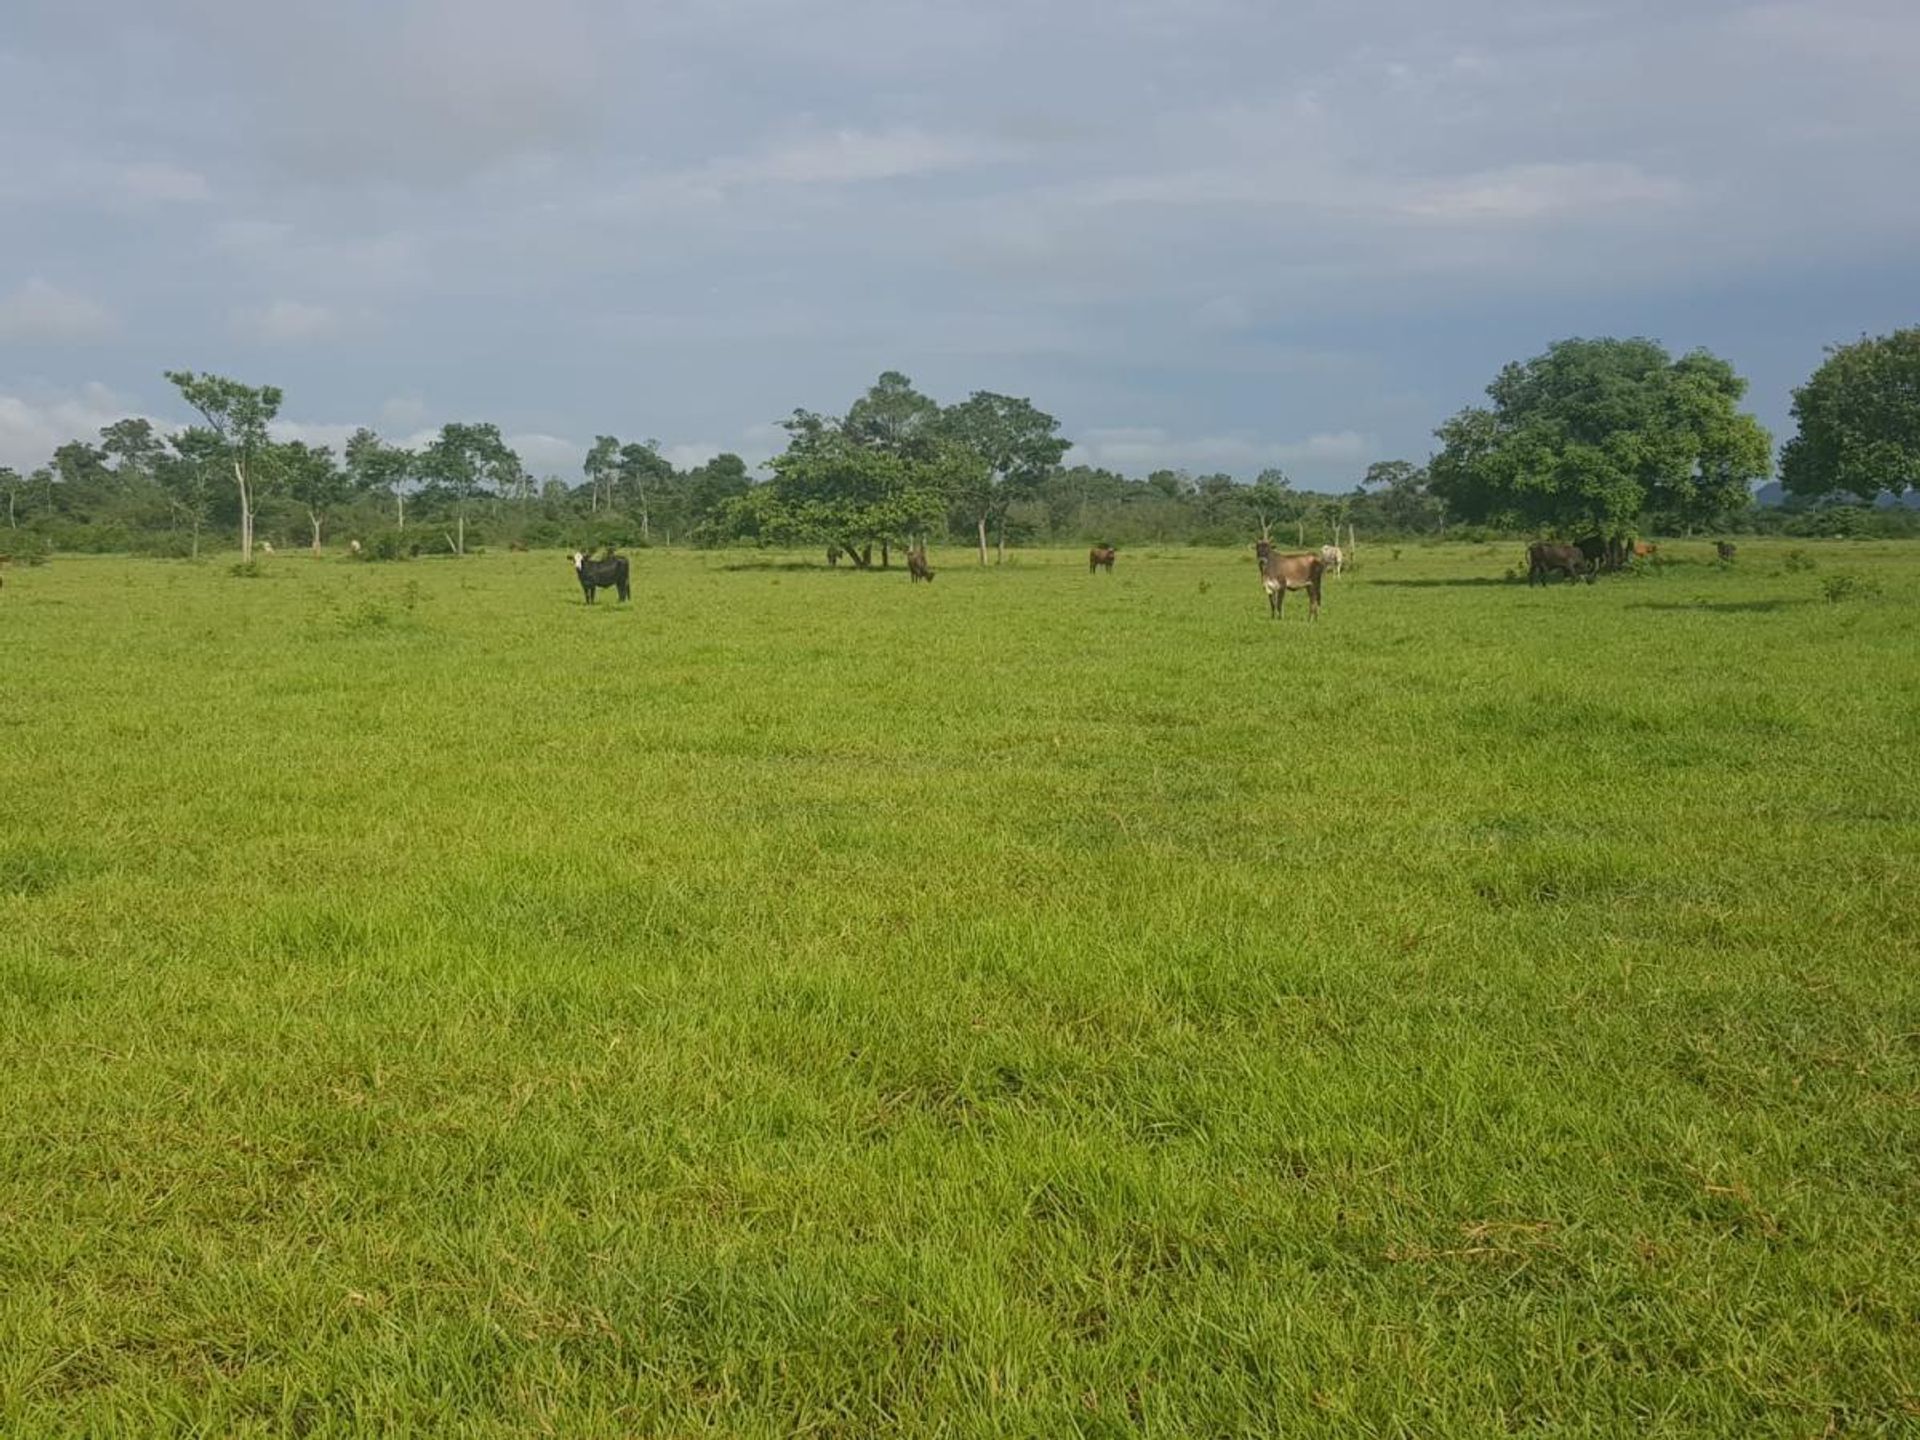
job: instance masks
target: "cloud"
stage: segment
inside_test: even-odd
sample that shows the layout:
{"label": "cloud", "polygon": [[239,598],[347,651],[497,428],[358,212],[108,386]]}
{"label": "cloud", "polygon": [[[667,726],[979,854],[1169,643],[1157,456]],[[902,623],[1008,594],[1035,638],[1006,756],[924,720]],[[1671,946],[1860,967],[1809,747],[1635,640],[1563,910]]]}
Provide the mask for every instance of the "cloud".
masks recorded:
{"label": "cloud", "polygon": [[211,198],[211,189],[205,177],[196,172],[162,162],[127,166],[121,173],[121,183],[126,195],[137,201],[163,203],[189,203],[205,201]]}
{"label": "cloud", "polygon": [[345,317],[330,307],[289,299],[279,299],[262,306],[243,310],[234,314],[233,331],[241,337],[269,344],[283,344],[326,340],[338,337],[346,327]]}
{"label": "cloud", "polygon": [[84,295],[63,289],[39,277],[32,277],[0,300],[0,340],[19,342],[70,343],[97,340],[111,335],[118,329],[115,317],[105,305]]}
{"label": "cloud", "polygon": [[426,419],[427,407],[423,401],[416,397],[400,396],[388,399],[381,407],[379,418],[383,426],[395,428],[418,427]]}
{"label": "cloud", "polygon": [[1632,164],[1605,162],[1521,165],[1423,185],[1399,206],[1408,216],[1445,223],[1524,223],[1584,218],[1603,219],[1646,207],[1673,205],[1688,198],[1688,187],[1674,179],[1648,174]]}
{"label": "cloud", "polygon": [[577,480],[587,449],[575,441],[553,435],[535,432],[503,435],[506,444],[518,454],[524,467],[536,475],[558,474],[571,481]]}
{"label": "cloud", "polygon": [[1007,147],[961,136],[941,136],[910,128],[876,132],[848,129],[787,139],[749,156],[712,165],[707,174],[723,183],[843,184],[921,176],[989,163],[1013,154]]}
{"label": "cloud", "polygon": [[1069,464],[1089,464],[1137,474],[1165,468],[1199,471],[1225,470],[1247,480],[1261,468],[1307,462],[1320,463],[1357,462],[1378,451],[1378,441],[1352,431],[1317,433],[1298,441],[1275,441],[1241,433],[1185,438],[1158,427],[1116,427],[1085,430],[1068,456]]}
{"label": "cloud", "polygon": [[24,473],[47,463],[56,448],[75,439],[94,441],[102,428],[133,413],[108,387],[93,381],[76,391],[35,394],[0,393],[0,463]]}

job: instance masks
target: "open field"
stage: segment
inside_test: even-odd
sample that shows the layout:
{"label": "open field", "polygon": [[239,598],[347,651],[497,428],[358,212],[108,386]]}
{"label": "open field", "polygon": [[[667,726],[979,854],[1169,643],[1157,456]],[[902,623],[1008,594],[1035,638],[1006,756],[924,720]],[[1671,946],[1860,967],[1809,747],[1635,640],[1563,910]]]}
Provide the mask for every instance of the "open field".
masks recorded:
{"label": "open field", "polygon": [[983,573],[949,549],[930,588],[893,574],[747,566],[752,556],[636,553],[634,604],[587,607],[555,553],[381,566],[281,555],[253,580],[218,565],[75,558],[8,572],[0,598],[0,1434],[1340,1434],[1912,1434],[1920,1411],[1920,548],[1744,542],[1731,570],[1695,542],[1655,574],[1538,590],[1500,582],[1521,546],[1367,549],[1309,627],[1303,595],[1273,624],[1248,557],[1205,550],[1124,551],[1111,578],[1058,551]]}

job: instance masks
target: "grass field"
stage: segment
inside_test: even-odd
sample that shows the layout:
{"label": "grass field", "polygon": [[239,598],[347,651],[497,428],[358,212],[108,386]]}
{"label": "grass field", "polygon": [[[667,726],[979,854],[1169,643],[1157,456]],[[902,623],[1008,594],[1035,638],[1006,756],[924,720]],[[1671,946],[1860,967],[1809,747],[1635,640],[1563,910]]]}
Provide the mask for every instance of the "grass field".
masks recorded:
{"label": "grass field", "polygon": [[381,566],[281,555],[255,580],[217,565],[76,558],[8,572],[0,598],[0,1434],[1075,1435],[1914,1434],[1920,1406],[1920,548],[1746,543],[1730,569],[1685,543],[1655,574],[1538,591],[1502,581],[1518,545],[1366,551],[1309,627],[1302,596],[1273,624],[1247,557],[1187,549],[1123,552],[1115,576],[1088,577],[1082,553],[1029,553],[986,573],[946,551],[936,584],[713,554],[636,554],[634,604],[587,607],[555,553]]}

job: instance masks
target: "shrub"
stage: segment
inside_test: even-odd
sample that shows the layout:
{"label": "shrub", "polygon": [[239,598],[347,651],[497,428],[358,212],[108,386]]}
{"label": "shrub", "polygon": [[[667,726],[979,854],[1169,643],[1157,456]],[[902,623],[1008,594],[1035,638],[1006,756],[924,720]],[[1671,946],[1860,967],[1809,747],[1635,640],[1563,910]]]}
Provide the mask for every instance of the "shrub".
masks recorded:
{"label": "shrub", "polygon": [[1832,605],[1852,598],[1866,599],[1878,596],[1881,592],[1878,582],[1873,579],[1843,572],[1825,576],[1820,584],[1825,600]]}
{"label": "shrub", "polygon": [[1787,552],[1784,558],[1784,568],[1789,573],[1799,573],[1812,570],[1816,565],[1814,558],[1802,550],[1796,548]]}

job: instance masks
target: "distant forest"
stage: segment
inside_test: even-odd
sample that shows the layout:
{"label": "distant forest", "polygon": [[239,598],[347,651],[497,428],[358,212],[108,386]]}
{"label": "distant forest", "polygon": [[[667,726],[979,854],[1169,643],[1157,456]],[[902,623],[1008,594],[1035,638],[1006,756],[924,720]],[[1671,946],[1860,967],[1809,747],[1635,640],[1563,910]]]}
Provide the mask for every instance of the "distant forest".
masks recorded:
{"label": "distant forest", "polygon": [[[1308,545],[1353,533],[1372,539],[1598,533],[1920,534],[1920,509],[1892,502],[1920,491],[1920,425],[1886,398],[1920,392],[1920,331],[1838,347],[1794,399],[1800,431],[1780,452],[1757,421],[1737,409],[1746,384],[1725,361],[1699,350],[1676,359],[1651,340],[1569,340],[1504,369],[1488,390],[1491,405],[1463,410],[1435,431],[1441,445],[1426,461],[1388,460],[1368,465],[1344,494],[1299,490],[1278,467],[1247,477],[1166,469],[1134,477],[1065,460],[1072,446],[1056,420],[1027,399],[982,391],[944,406],[888,371],[841,416],[797,411],[784,423],[789,442],[756,473],[733,453],[681,470],[662,457],[656,441],[597,436],[578,476],[532,475],[492,423],[454,423],[413,449],[360,429],[339,451],[274,437],[281,391],[187,371],[167,375],[201,421],[170,433],[134,416],[67,443],[27,474],[0,466],[5,552],[28,557],[61,549],[186,556],[233,545],[327,548],[355,542],[370,559],[468,551],[476,546],[834,545],[861,563],[913,539],[977,547],[982,563],[1020,545],[1082,543],[1244,545],[1256,534]],[[1778,469],[1785,484],[1767,487],[1781,503],[1756,505],[1753,491]]]}

